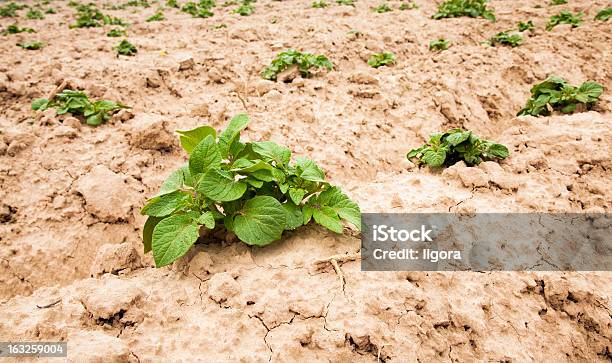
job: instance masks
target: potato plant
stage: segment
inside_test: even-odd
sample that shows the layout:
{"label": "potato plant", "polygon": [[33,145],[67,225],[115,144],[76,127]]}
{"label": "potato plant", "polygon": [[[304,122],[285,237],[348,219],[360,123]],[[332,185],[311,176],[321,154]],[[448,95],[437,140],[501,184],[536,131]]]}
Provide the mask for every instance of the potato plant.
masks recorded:
{"label": "potato plant", "polygon": [[568,11],[561,11],[559,14],[551,16],[546,26],[546,30],[550,31],[555,27],[560,24],[570,24],[574,28],[580,26],[582,23],[582,18],[585,14],[581,12],[574,14]]}
{"label": "potato plant", "polygon": [[476,165],[485,160],[504,159],[508,157],[509,152],[506,146],[482,139],[476,136],[471,132],[457,128],[441,133],[431,134],[428,142],[420,147],[412,150],[407,155],[408,160],[414,160],[417,165],[426,164],[432,167],[450,166],[460,161],[464,161],[469,166]]}
{"label": "potato plant", "polygon": [[8,25],[5,30],[2,31],[2,35],[16,34],[24,32],[29,33],[37,33],[35,32],[37,31],[32,28],[26,27],[20,28],[17,23],[13,23],[15,24]]}
{"label": "potato plant", "polygon": [[608,8],[603,9],[598,12],[595,17],[595,20],[606,21],[612,17],[612,7],[608,7]]}
{"label": "potato plant", "polygon": [[127,34],[125,30],[120,28],[114,28],[110,30],[109,30],[106,35],[109,37],[119,37],[126,36]]}
{"label": "potato plant", "polygon": [[146,203],[140,212],[148,217],[143,228],[144,253],[152,251],[156,266],[161,267],[169,264],[183,256],[202,235],[212,235],[218,232],[235,234],[239,240],[249,245],[264,246],[280,239],[284,231],[293,230],[313,221],[337,233],[343,233],[343,220],[360,228],[360,207],[336,187],[325,181],[325,173],[309,158],[297,158],[291,163],[291,151],[287,148],[270,141],[241,143],[240,132],[247,127],[249,120],[245,113],[234,117],[220,135],[209,125],[186,131],[179,131],[181,145],[190,156],[187,164],[171,174],[162,185],[158,194]]}
{"label": "potato plant", "polygon": [[552,111],[559,111],[563,113],[572,113],[578,110],[587,110],[591,108],[603,92],[603,86],[595,82],[585,82],[578,87],[568,84],[566,80],[556,76],[552,76],[544,81],[532,87],[530,91],[531,95],[524,108],[519,111],[517,115],[545,116],[550,115]]}
{"label": "potato plant", "polygon": [[402,2],[400,6],[399,5],[399,10],[405,11],[404,10],[418,9],[419,7],[416,3],[412,2]]}
{"label": "potato plant", "polygon": [[22,4],[19,4],[12,2],[10,3],[9,3],[4,6],[0,6],[0,17],[17,17],[17,11],[26,8],[26,6]]}
{"label": "potato plant", "polygon": [[43,111],[49,108],[55,108],[58,115],[70,113],[74,116],[83,118],[88,125],[97,126],[109,120],[113,113],[122,109],[128,107],[120,103],[106,100],[100,100],[92,102],[84,92],[77,91],[66,89],[54,96],[51,100],[44,98],[38,98],[33,101],[31,106],[33,110]]}
{"label": "potato plant", "polygon": [[459,17],[466,16],[475,18],[479,16],[494,22],[496,20],[493,11],[486,7],[488,0],[447,0],[440,4],[436,13],[432,17],[433,19],[437,19]]}
{"label": "potato plant", "polygon": [[384,13],[393,11],[393,9],[386,3],[384,3],[372,9],[373,12],[378,13]]}
{"label": "potato plant", "polygon": [[383,66],[388,65],[394,64],[396,60],[395,54],[391,52],[384,52],[382,53],[378,53],[374,54],[369,58],[367,62],[371,67],[376,68]]}
{"label": "potato plant", "polygon": [[28,12],[26,14],[26,18],[31,19],[44,19],[44,17],[43,13],[39,10],[34,9],[30,8]]}
{"label": "potato plant", "polygon": [[119,55],[132,56],[136,54],[137,52],[137,48],[131,43],[128,40],[124,39],[118,44],[115,48],[118,54]]}
{"label": "potato plant", "polygon": [[314,1],[311,6],[313,8],[325,8],[329,6],[329,4],[323,0],[319,0],[321,1]]}
{"label": "potato plant", "polygon": [[355,0],[337,0],[336,2],[341,5],[353,6],[354,8],[355,4]]}
{"label": "potato plant", "polygon": [[148,22],[161,21],[165,20],[164,14],[160,11],[157,12],[146,20]]}
{"label": "potato plant", "polygon": [[201,1],[200,3],[190,2],[192,1],[186,3],[181,7],[181,11],[192,15],[192,17],[206,18],[214,16],[214,14],[211,10],[215,5],[215,3],[210,1]]}
{"label": "potato plant", "polygon": [[305,52],[303,53],[294,49],[287,49],[289,50],[279,53],[267,68],[263,71],[261,75],[264,79],[276,81],[278,74],[285,70],[291,66],[296,65],[302,77],[306,77],[310,76],[312,68],[325,68],[330,71],[333,67],[333,65],[325,55],[315,55]]}
{"label": "potato plant", "polygon": [[508,45],[512,47],[515,47],[519,45],[523,42],[523,37],[518,34],[510,34],[510,30],[504,31],[498,33],[489,39],[487,43],[490,45],[494,46],[498,44],[503,45]]}
{"label": "potato plant", "polygon": [[15,44],[18,46],[24,49],[29,50],[37,50],[41,49],[44,45],[44,43],[39,41],[31,41],[29,42],[22,42]]}
{"label": "potato plant", "polygon": [[522,21],[518,23],[518,30],[521,32],[528,31],[532,31],[536,28],[535,27],[534,23],[530,20],[526,22],[524,22]]}
{"label": "potato plant", "polygon": [[242,16],[248,16],[254,13],[254,8],[251,3],[247,2],[244,3],[239,6],[239,7],[232,11],[233,13],[238,14]]}
{"label": "potato plant", "polygon": [[438,38],[440,39],[430,41],[429,46],[429,50],[431,51],[440,52],[448,49],[449,45],[449,41],[443,38]]}

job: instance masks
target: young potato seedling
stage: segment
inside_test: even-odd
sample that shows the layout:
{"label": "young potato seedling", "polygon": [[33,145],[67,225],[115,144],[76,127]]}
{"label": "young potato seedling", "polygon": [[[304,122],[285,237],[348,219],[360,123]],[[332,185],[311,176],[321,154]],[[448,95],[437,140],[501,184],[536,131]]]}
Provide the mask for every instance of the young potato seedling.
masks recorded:
{"label": "young potato seedling", "polygon": [[488,44],[494,46],[498,44],[503,45],[508,45],[512,47],[515,47],[519,45],[523,42],[523,37],[518,34],[510,34],[511,29],[507,31],[499,32],[488,40]]}
{"label": "young potato seedling", "polygon": [[204,3],[206,6],[199,5],[194,2],[187,2],[181,7],[181,11],[188,13],[192,15],[192,17],[206,18],[214,16],[214,13],[209,9],[213,8],[208,3]]}
{"label": "young potato seedling", "polygon": [[608,7],[608,8],[603,9],[597,13],[596,17],[595,15],[595,20],[606,21],[612,17],[612,7]]}
{"label": "young potato seedling", "polygon": [[179,9],[180,7],[177,0],[170,0],[166,1],[166,6],[171,8],[175,8]]}
{"label": "young potato seedling", "polygon": [[393,11],[393,10],[388,4],[384,3],[372,9],[373,12],[380,13],[384,13]]}
{"label": "young potato seedling", "polygon": [[22,4],[19,4],[12,2],[4,6],[0,6],[0,17],[17,17],[17,11],[26,8],[26,6]]}
{"label": "young potato seedling", "polygon": [[161,21],[165,20],[164,14],[160,11],[157,11],[153,16],[149,17],[146,21],[148,22]]}
{"label": "young potato seedling", "polygon": [[24,32],[31,33],[36,33],[36,32],[33,28],[25,27],[21,28],[15,23],[10,25],[6,27],[6,29],[2,31],[2,35],[16,34]]}
{"label": "young potato seedling", "polygon": [[582,23],[582,18],[584,15],[584,13],[580,12],[575,15],[568,11],[562,11],[558,14],[552,16],[546,26],[546,30],[550,31],[556,26],[560,24],[568,24],[572,25],[572,28],[579,27]]}
{"label": "young potato seedling", "polygon": [[30,8],[30,10],[26,13],[26,17],[29,19],[44,19],[44,16],[42,12],[41,11]]}
{"label": "young potato seedling", "polygon": [[405,3],[407,2],[402,2],[400,6],[399,5],[399,10],[405,11],[404,10],[418,9],[419,7],[416,3],[412,2]]}
{"label": "young potato seedling", "polygon": [[248,16],[254,13],[254,7],[249,3],[244,3],[241,5],[233,11],[233,13],[238,14],[242,16]]}
{"label": "young potato seedling", "polygon": [[526,22],[524,22],[522,21],[518,23],[518,30],[521,32],[528,31],[532,31],[536,28],[535,27],[534,23],[530,20]]}
{"label": "young potato seedling", "polygon": [[450,166],[462,160],[469,166],[477,165],[485,160],[504,159],[508,157],[509,152],[506,146],[486,140],[480,139],[471,132],[457,128],[449,130],[444,133],[438,133],[430,135],[429,141],[421,147],[411,150],[407,155],[408,160],[415,160],[416,165],[426,164],[432,167]]}
{"label": "young potato seedling", "polygon": [[558,5],[567,4],[567,0],[550,0],[552,1],[548,4],[551,5]]}
{"label": "young potato seedling", "polygon": [[113,28],[115,29],[111,29],[107,34],[108,37],[120,37],[128,35],[124,29],[117,28]]}
{"label": "young potato seedling", "polygon": [[383,66],[388,65],[394,64],[396,59],[395,54],[391,52],[382,52],[384,53],[380,53],[374,54],[369,58],[367,62],[371,67],[376,68]]}
{"label": "young potato seedling", "polygon": [[137,48],[131,43],[125,39],[124,38],[115,48],[116,50],[119,55],[132,56],[136,54],[137,52]]}
{"label": "young potato seedling", "polygon": [[287,148],[270,141],[249,142],[243,143],[240,139],[240,132],[246,128],[249,121],[247,115],[241,114],[234,117],[220,135],[209,125],[186,131],[179,131],[181,145],[190,154],[188,163],[171,174],[162,185],[158,194],[146,203],[140,212],[148,217],[143,228],[143,241],[145,253],[152,251],[156,266],[160,267],[168,265],[182,256],[202,237],[232,233],[241,241],[249,245],[264,246],[280,239],[284,231],[293,230],[313,221],[336,233],[343,233],[343,220],[361,229],[361,215],[359,206],[339,189],[325,181],[325,173],[309,158],[298,158],[291,163],[291,151]]}
{"label": "young potato seedling", "polygon": [[303,53],[293,49],[287,49],[289,50],[279,53],[267,68],[263,71],[261,75],[264,79],[276,81],[278,74],[293,65],[297,65],[299,71],[302,77],[309,77],[311,68],[325,68],[329,71],[333,68],[333,64],[328,59],[325,55],[315,55],[305,52]]}
{"label": "young potato seedling", "polygon": [[53,8],[49,8],[44,12],[47,14],[56,14],[56,10]]}
{"label": "young potato seedling", "polygon": [[104,14],[92,4],[86,5],[76,5],[77,13],[77,19],[75,23],[69,26],[72,28],[79,28],[100,27],[104,25],[112,25],[127,26],[128,24],[121,19],[116,17],[112,17]]}
{"label": "young potato seedling", "polygon": [[429,50],[431,51],[440,52],[448,49],[449,45],[449,41],[443,38],[438,38],[440,39],[430,41],[429,46]]}
{"label": "young potato seedling", "polygon": [[108,121],[113,113],[121,109],[128,107],[120,103],[106,100],[101,100],[93,102],[89,100],[86,94],[82,92],[67,89],[59,93],[50,100],[43,98],[35,99],[31,106],[33,110],[43,111],[49,108],[55,108],[58,115],[69,113],[78,117],[83,117],[88,125],[96,126]]}
{"label": "young potato seedling", "polygon": [[39,41],[32,41],[30,42],[22,42],[15,44],[18,46],[24,49],[29,50],[37,50],[41,49],[44,45],[45,44]]}
{"label": "young potato seedling", "polygon": [[579,87],[568,84],[566,80],[556,76],[552,76],[544,81],[532,87],[530,91],[531,95],[524,108],[518,112],[518,116],[526,115],[539,116],[546,116],[550,115],[552,111],[559,111],[563,113],[569,113],[578,112],[590,109],[603,92],[603,86],[595,82],[585,82]]}
{"label": "young potato seedling", "polygon": [[355,0],[337,0],[336,2],[341,5],[353,6],[354,8],[355,4]]}
{"label": "young potato seedling", "polygon": [[440,19],[445,18],[460,17],[464,16],[476,18],[477,17],[482,17],[494,22],[496,20],[493,11],[486,7],[487,0],[447,0],[439,5],[437,13],[432,16],[433,19]]}
{"label": "young potato seedling", "polygon": [[329,4],[323,0],[319,0],[321,1],[314,1],[311,6],[313,8],[325,8],[329,6]]}

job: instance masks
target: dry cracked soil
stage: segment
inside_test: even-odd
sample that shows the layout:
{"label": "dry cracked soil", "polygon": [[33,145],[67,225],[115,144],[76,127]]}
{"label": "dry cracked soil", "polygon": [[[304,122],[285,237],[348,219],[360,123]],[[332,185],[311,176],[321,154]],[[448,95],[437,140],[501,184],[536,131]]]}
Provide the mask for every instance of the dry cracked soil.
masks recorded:
{"label": "dry cracked soil", "polygon": [[[139,48],[135,57],[117,56],[113,48],[121,39],[105,36],[110,27],[70,29],[76,13],[66,1],[52,0],[47,6],[57,11],[41,20],[27,20],[23,9],[17,18],[0,18],[2,29],[16,21],[39,31],[0,37],[0,341],[67,341],[70,362],[231,362],[472,362],[611,362],[611,274],[607,272],[361,272],[359,234],[348,229],[341,236],[311,225],[287,234],[282,241],[261,249],[228,241],[199,245],[170,267],[155,269],[151,254],[143,254],[140,234],[145,219],[138,211],[170,172],[187,160],[173,131],[208,124],[221,130],[233,115],[246,111],[252,120],[242,137],[251,140],[272,140],[290,147],[294,154],[316,160],[329,178],[360,204],[362,212],[610,212],[612,207],[612,21],[594,21],[596,11],[611,5],[608,1],[570,0],[567,5],[551,6],[543,0],[490,1],[498,20],[494,23],[481,18],[430,19],[438,6],[435,1],[416,0],[420,8],[400,11],[398,1],[388,1],[394,12],[372,13],[379,0],[357,0],[354,7],[332,3],[325,9],[312,8],[310,0],[256,1],[254,14],[242,17],[231,12],[237,5],[214,7],[214,17],[200,20],[171,7],[164,10],[166,21],[145,22],[163,3],[112,10],[99,1],[102,12],[128,20],[128,39]],[[430,133],[451,127],[463,127],[510,147],[510,157],[500,163],[488,162],[472,168],[460,163],[443,171],[417,167],[405,158],[407,151],[423,143]],[[554,73],[575,84],[591,79],[604,85],[606,90],[592,111],[546,117],[515,117],[529,96],[530,87]],[[94,97],[120,101],[131,106],[100,127],[88,127],[70,115],[31,111],[30,101],[48,94],[64,81]],[[259,74],[278,52],[292,47],[330,57],[335,69],[285,83],[262,80]],[[480,42],[529,18],[537,25],[520,47],[488,47]],[[566,24],[544,31],[548,18],[563,9],[585,12],[584,23],[575,29]],[[398,63],[375,69],[365,63],[372,52],[394,51]],[[441,36],[451,40],[450,49],[439,53],[429,52],[428,42]],[[46,43],[42,50],[23,50],[14,44],[33,39]]]}

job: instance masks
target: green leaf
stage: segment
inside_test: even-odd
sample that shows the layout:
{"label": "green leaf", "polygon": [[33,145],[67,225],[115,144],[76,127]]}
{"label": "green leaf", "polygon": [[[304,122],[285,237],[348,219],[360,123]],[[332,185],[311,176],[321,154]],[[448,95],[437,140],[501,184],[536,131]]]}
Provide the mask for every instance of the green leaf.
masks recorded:
{"label": "green leaf", "polygon": [[233,223],[234,231],[240,240],[248,244],[253,245],[264,246],[280,238],[285,227],[286,221],[286,213],[279,201],[272,197],[268,196],[257,196],[247,201],[243,207],[234,218]]}
{"label": "green leaf", "polygon": [[245,114],[240,114],[234,117],[233,117],[228,126],[219,137],[219,148],[222,158],[226,158],[230,155],[230,151],[234,143],[239,140],[240,132],[245,129],[249,122],[248,116]]}
{"label": "green leaf", "polygon": [[49,102],[49,100],[45,98],[39,98],[37,99],[36,99],[32,102],[31,107],[34,110],[38,110],[42,111],[46,109]]}
{"label": "green leaf", "polygon": [[165,266],[173,262],[185,254],[197,240],[199,236],[198,225],[189,216],[183,215],[174,215],[161,220],[155,227],[152,236],[152,244],[153,256],[157,267]]}
{"label": "green leaf", "polygon": [[211,211],[207,211],[199,216],[196,221],[199,225],[203,225],[208,229],[214,229],[215,225],[215,220],[212,212]]}
{"label": "green leaf", "polygon": [[494,143],[488,146],[487,153],[488,154],[492,156],[502,158],[506,158],[509,156],[509,152],[506,146],[499,144]]}
{"label": "green leaf", "polygon": [[161,186],[157,196],[159,196],[173,192],[181,189],[185,182],[185,176],[184,169],[182,168],[171,173],[169,177],[165,180]]}
{"label": "green leaf", "polygon": [[289,188],[289,195],[292,201],[297,205],[299,205],[303,199],[307,192],[306,190],[299,188]]}
{"label": "green leaf", "polygon": [[204,139],[208,136],[212,136],[216,140],[216,133],[215,129],[209,126],[203,126],[190,130],[175,130],[180,135],[179,139],[182,146],[190,155],[192,150]]}
{"label": "green leaf", "polygon": [[190,196],[180,191],[175,191],[170,193],[155,197],[149,200],[147,204],[141,209],[141,214],[150,216],[163,217],[169,215],[180,208],[183,207],[190,198]]}
{"label": "green leaf", "polygon": [[192,175],[204,173],[211,168],[219,168],[221,161],[221,154],[213,136],[212,135],[208,135],[193,149],[189,159],[189,169]]}
{"label": "green leaf", "polygon": [[291,156],[291,151],[287,148],[270,141],[266,141],[262,142],[254,142],[250,144],[254,153],[258,154],[264,161],[271,163],[273,162],[277,165],[286,165],[290,162]]}
{"label": "green leaf", "polygon": [[436,167],[443,165],[446,158],[446,151],[442,148],[436,149],[429,149],[424,152],[421,160],[431,166]]}
{"label": "green leaf", "polygon": [[471,133],[468,131],[459,131],[453,133],[446,137],[446,141],[452,146],[456,146],[468,139]]}
{"label": "green leaf", "polygon": [[342,233],[343,227],[337,214],[331,207],[326,206],[322,206],[318,209],[314,208],[313,213],[313,217],[316,222],[321,225],[334,232],[338,233]]}
{"label": "green leaf", "polygon": [[303,217],[301,209],[298,206],[291,202],[287,202],[282,205],[284,210],[286,214],[286,220],[284,230],[292,230],[297,228],[303,225]]}
{"label": "green leaf", "polygon": [[323,182],[325,178],[325,175],[322,169],[319,168],[314,161],[310,160],[311,159],[300,157],[302,158],[296,158],[296,166],[297,170],[296,175],[306,180],[317,182]]}
{"label": "green leaf", "polygon": [[338,215],[340,217],[355,225],[361,231],[361,214],[359,206],[346,195],[337,187],[332,187],[320,193],[316,200],[317,203],[332,208]]}
{"label": "green leaf", "polygon": [[215,201],[231,201],[239,199],[246,191],[247,187],[247,183],[241,180],[236,180],[232,174],[228,172],[216,169],[209,169],[201,178],[196,189],[209,198]]}
{"label": "green leaf", "polygon": [[152,237],[153,231],[155,227],[163,218],[151,216],[149,216],[146,221],[143,227],[142,236],[143,239],[144,253],[148,253],[152,248]]}

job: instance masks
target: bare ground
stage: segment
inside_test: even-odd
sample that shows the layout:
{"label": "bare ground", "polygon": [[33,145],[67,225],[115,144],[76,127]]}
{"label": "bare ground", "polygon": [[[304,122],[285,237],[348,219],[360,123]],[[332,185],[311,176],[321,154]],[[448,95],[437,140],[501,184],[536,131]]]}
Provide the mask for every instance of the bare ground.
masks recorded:
{"label": "bare ground", "polygon": [[[135,57],[116,57],[112,48],[119,40],[104,36],[109,28],[69,29],[74,10],[58,0],[49,4],[59,12],[40,20],[19,19],[19,25],[37,28],[39,33],[0,36],[0,340],[69,340],[69,361],[153,361],[163,357],[173,361],[329,361],[333,362],[514,361],[611,361],[610,272],[558,273],[406,273],[361,273],[358,257],[359,236],[349,231],[339,236],[316,227],[306,227],[263,249],[223,243],[200,246],[170,268],[154,269],[151,256],[142,254],[140,207],[171,171],[186,160],[172,131],[207,123],[221,129],[235,113],[248,112],[252,121],[244,136],[253,140],[272,139],[316,160],[332,180],[360,203],[363,212],[492,212],[610,212],[612,205],[612,94],[611,22],[593,22],[596,11],[611,4],[604,1],[570,1],[570,5],[533,7],[541,1],[492,1],[498,22],[467,18],[431,20],[437,4],[419,0],[420,9],[377,14],[370,10],[378,1],[358,0],[355,8],[333,4],[328,9],[312,9],[306,0],[278,1],[258,0],[253,16],[241,17],[219,6],[210,19],[195,19],[177,10],[165,10],[165,22],[144,22],[157,8],[102,11],[129,20],[128,39],[140,49]],[[416,168],[404,158],[408,150],[423,143],[429,133],[457,125],[509,146],[512,155],[500,164],[485,163],[475,169],[459,165],[442,172]],[[530,86],[554,73],[576,84],[590,79],[603,84],[606,91],[592,112],[538,118],[514,116],[527,99]],[[75,119],[47,112],[39,117],[29,110],[31,99],[45,95],[66,79],[93,96],[120,101],[133,107],[99,128],[82,127]],[[260,80],[259,73],[277,53],[289,47],[328,55],[336,69],[287,84]],[[480,41],[530,18],[539,27],[519,48],[484,47]],[[584,25],[574,29],[564,25],[547,32],[542,29],[549,16],[565,8],[586,12]],[[365,62],[373,52],[393,51],[399,60],[395,66],[372,69]],[[428,41],[443,36],[452,41],[450,50],[437,54],[428,51]],[[20,40],[42,40],[48,45],[40,51],[27,51],[14,46]],[[179,64],[190,58],[195,62],[192,68],[179,71]],[[14,19],[0,18],[3,28]],[[228,28],[212,29],[223,22]],[[361,35],[346,34],[355,28]]]}

